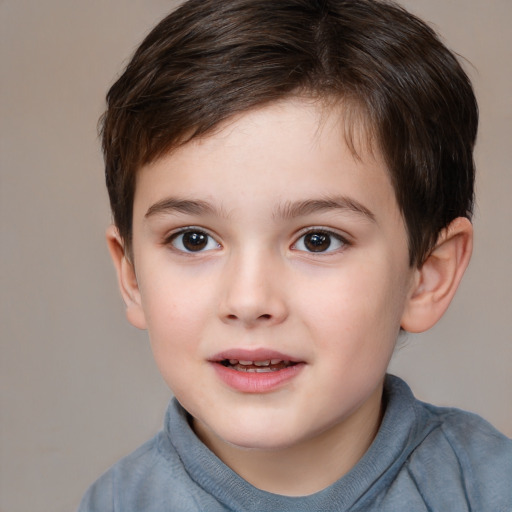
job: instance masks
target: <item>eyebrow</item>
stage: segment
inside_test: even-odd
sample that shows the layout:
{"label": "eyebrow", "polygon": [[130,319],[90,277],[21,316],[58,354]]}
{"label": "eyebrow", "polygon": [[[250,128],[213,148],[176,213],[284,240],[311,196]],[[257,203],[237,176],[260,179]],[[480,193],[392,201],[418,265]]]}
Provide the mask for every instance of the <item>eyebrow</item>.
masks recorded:
{"label": "eyebrow", "polygon": [[[343,196],[337,196],[321,199],[313,199],[291,202],[289,201],[277,207],[272,215],[274,219],[281,218],[286,220],[321,212],[330,211],[336,211],[356,213],[374,222],[376,221],[374,213],[356,200]],[[214,215],[227,217],[226,213],[216,207],[208,202],[200,200],[190,200],[175,198],[166,198],[150,206],[145,215],[145,219],[160,214],[168,214],[179,213],[191,215]]]}
{"label": "eyebrow", "polygon": [[375,223],[376,221],[375,214],[365,206],[354,199],[343,196],[335,196],[321,199],[316,199],[293,202],[288,202],[277,208],[274,214],[274,218],[279,218],[290,219],[320,212],[331,211],[351,212],[364,217]]}
{"label": "eyebrow", "polygon": [[160,214],[176,213],[180,213],[192,215],[202,215],[219,213],[217,209],[211,204],[205,201],[199,200],[188,200],[176,198],[166,198],[150,206],[145,215],[146,218]]}

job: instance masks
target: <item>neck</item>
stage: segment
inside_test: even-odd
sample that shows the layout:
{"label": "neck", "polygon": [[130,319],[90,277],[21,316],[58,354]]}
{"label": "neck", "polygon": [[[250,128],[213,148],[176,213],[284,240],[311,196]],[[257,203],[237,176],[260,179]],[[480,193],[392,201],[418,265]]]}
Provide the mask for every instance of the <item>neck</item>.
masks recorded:
{"label": "neck", "polygon": [[251,450],[238,447],[227,443],[208,430],[198,422],[194,421],[194,429],[200,438],[222,461],[243,478],[255,487],[268,492],[288,496],[303,496],[315,493],[331,485],[352,469],[366,452],[376,435],[381,421],[382,386],[379,387],[372,396],[347,418],[323,432],[296,445],[280,449],[270,450]]}

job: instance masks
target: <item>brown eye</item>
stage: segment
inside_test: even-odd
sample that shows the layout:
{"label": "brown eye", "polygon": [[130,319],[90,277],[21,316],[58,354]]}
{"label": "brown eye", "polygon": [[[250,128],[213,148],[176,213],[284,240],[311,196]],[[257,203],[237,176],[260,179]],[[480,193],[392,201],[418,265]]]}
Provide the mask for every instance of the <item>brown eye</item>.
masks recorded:
{"label": "brown eye", "polygon": [[347,244],[346,240],[339,235],[328,231],[314,230],[305,234],[299,238],[292,248],[296,250],[312,253],[328,253],[336,251],[343,248]]}
{"label": "brown eye", "polygon": [[195,230],[190,230],[186,231],[183,231],[176,234],[171,238],[171,244],[180,251],[185,252],[199,252],[214,249],[219,247],[219,244],[209,235],[203,231]]}
{"label": "brown eye", "polygon": [[304,246],[311,252],[321,252],[326,251],[330,247],[331,243],[331,238],[329,234],[323,233],[310,233],[304,236]]}
{"label": "brown eye", "polygon": [[183,235],[183,245],[187,250],[192,251],[199,251],[205,248],[207,244],[208,240],[208,236],[206,234],[198,232],[188,232]]}

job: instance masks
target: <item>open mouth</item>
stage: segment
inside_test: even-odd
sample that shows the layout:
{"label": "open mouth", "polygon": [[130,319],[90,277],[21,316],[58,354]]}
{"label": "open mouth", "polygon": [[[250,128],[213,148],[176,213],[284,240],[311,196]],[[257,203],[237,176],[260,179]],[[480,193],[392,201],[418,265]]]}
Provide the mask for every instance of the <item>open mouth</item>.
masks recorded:
{"label": "open mouth", "polygon": [[219,362],[223,366],[240,372],[257,373],[264,373],[275,372],[295,365],[298,363],[277,359],[272,359],[257,361],[230,359],[225,359]]}
{"label": "open mouth", "polygon": [[237,392],[252,394],[270,393],[279,389],[298,376],[307,364],[300,358],[294,359],[288,355],[272,350],[262,348],[253,350],[241,349],[236,348],[219,353],[210,360],[218,376],[228,387],[233,389]]}

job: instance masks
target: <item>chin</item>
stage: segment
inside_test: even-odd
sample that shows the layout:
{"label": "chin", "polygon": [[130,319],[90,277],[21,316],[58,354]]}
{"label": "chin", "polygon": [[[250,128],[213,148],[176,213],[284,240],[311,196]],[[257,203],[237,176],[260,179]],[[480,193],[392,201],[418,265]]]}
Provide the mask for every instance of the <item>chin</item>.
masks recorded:
{"label": "chin", "polygon": [[265,451],[263,452],[272,451],[279,451],[288,449],[295,444],[295,440],[288,438],[284,439],[280,438],[275,439],[270,437],[267,432],[259,436],[234,436],[229,439],[225,439],[225,442],[237,448],[244,450]]}
{"label": "chin", "polygon": [[294,433],[283,427],[282,422],[266,422],[265,424],[252,421],[250,425],[244,424],[237,424],[230,422],[229,424],[209,427],[205,431],[204,427],[195,428],[196,432],[203,441],[208,444],[208,439],[213,434],[219,440],[231,446],[245,450],[272,451],[277,451],[286,449],[299,442],[297,433]]}

